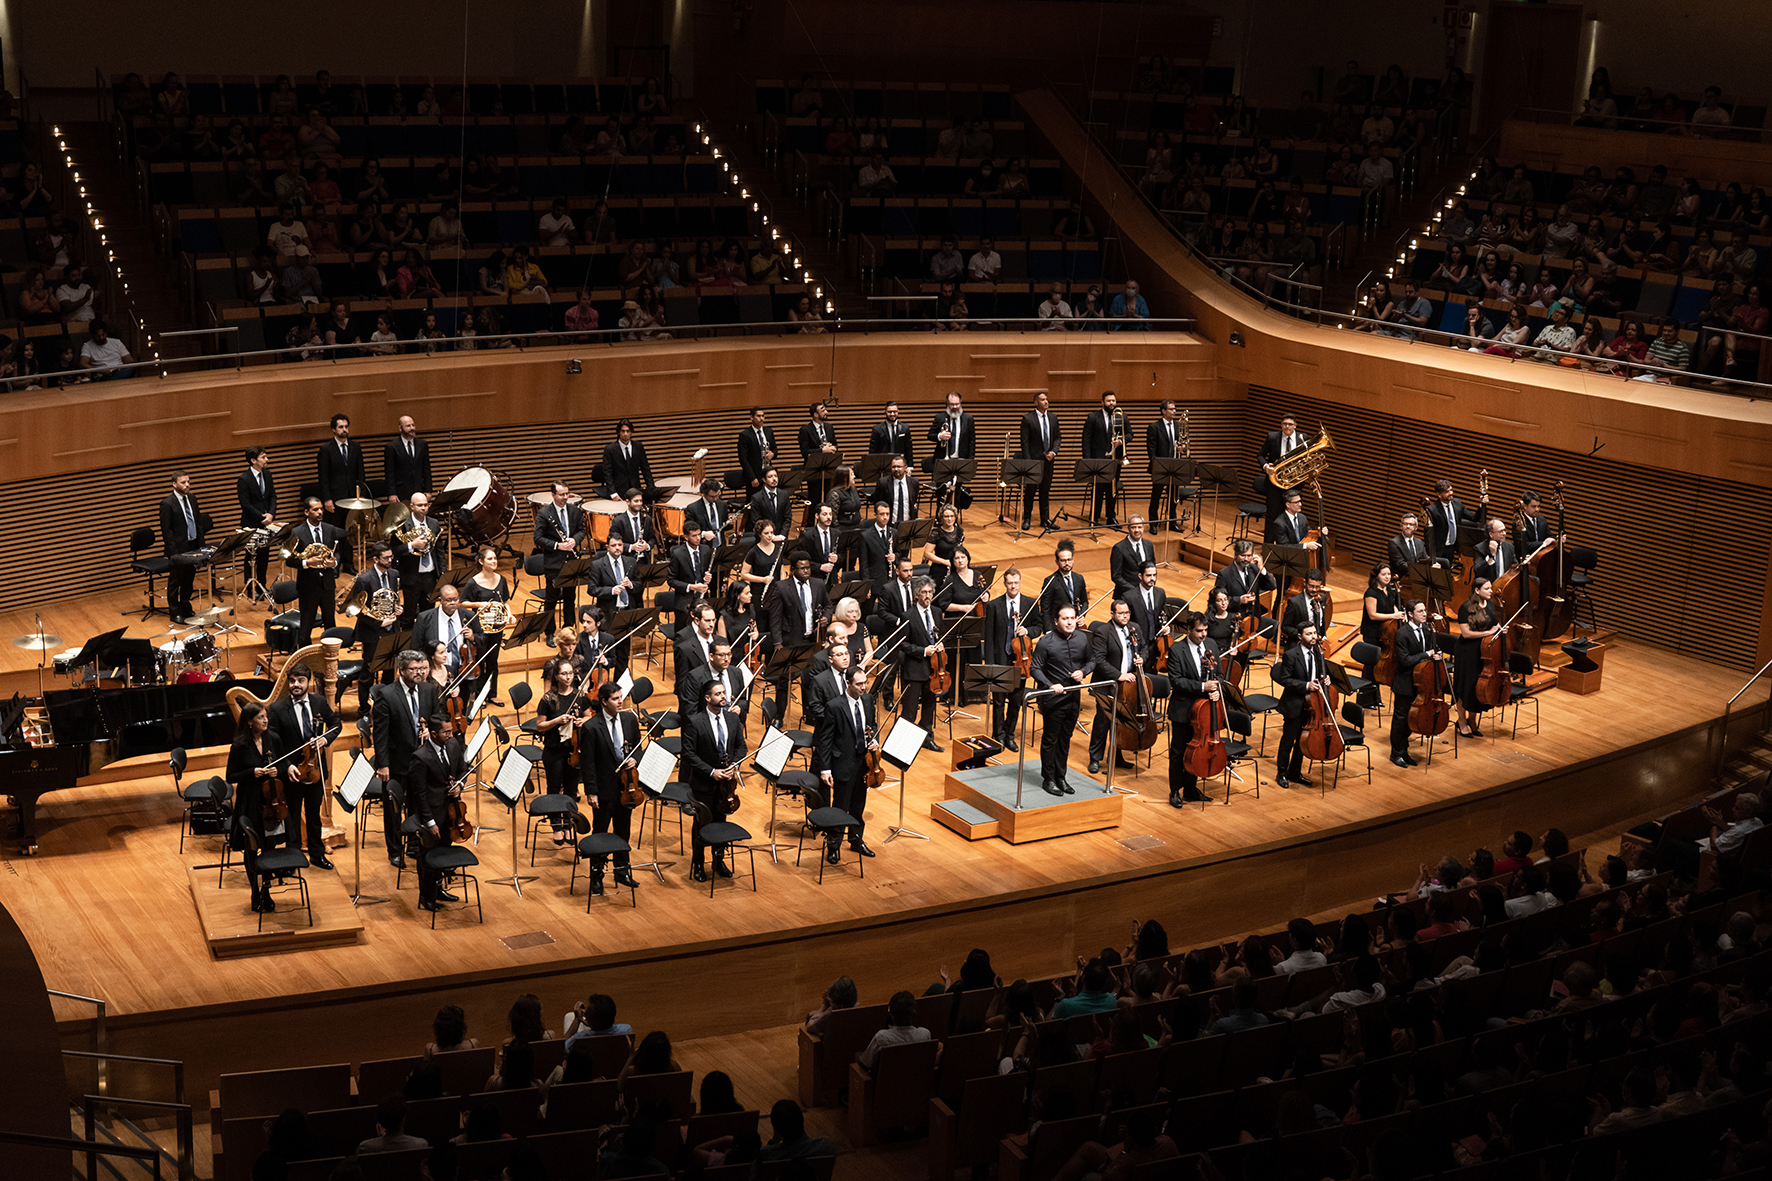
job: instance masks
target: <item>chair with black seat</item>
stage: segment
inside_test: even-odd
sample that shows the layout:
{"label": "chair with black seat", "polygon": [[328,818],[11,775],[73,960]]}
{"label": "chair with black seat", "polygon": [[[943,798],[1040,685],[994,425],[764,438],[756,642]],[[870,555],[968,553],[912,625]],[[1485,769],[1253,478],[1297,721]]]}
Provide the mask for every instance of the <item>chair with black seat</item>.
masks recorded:
{"label": "chair with black seat", "polygon": [[[804,729],[794,730],[782,729],[794,748],[788,757],[803,756],[809,760],[809,753],[815,744],[813,732]],[[766,727],[782,728],[783,709],[774,698],[764,694],[762,698],[761,711]]]}
{"label": "chair with black seat", "polygon": [[[659,621],[652,635],[663,639],[667,659],[673,654],[676,641],[680,633],[675,623],[675,616],[677,609],[677,591],[668,589],[658,591],[653,600],[653,606],[659,616]],[[649,649],[652,636],[648,636]],[[661,674],[664,666],[661,660]]]}
{"label": "chair with black seat", "polygon": [[169,758],[169,768],[173,781],[175,794],[182,796],[182,775],[188,764],[188,753],[184,747],[174,747],[170,753]]}
{"label": "chair with black seat", "polygon": [[1348,724],[1339,726],[1345,749],[1341,759],[1337,761],[1336,778],[1338,782],[1340,768],[1345,762],[1348,752],[1358,749],[1365,754],[1367,781],[1371,782],[1372,765],[1371,750],[1366,741],[1364,730],[1365,709],[1355,701],[1350,699],[1342,703],[1342,719]]}
{"label": "chair with black seat", "polygon": [[[580,864],[587,859],[606,859],[616,854],[624,854],[632,851],[628,842],[612,832],[587,834],[576,843],[571,877],[569,881],[569,897],[573,892]],[[597,893],[587,888],[586,914],[590,914],[591,900]],[[637,887],[630,886],[632,907],[637,908]]]}
{"label": "chair with black seat", "polygon": [[1518,738],[1519,709],[1522,704],[1532,704],[1534,711],[1534,734],[1539,733],[1539,702],[1525,678],[1535,669],[1532,658],[1525,653],[1509,651],[1510,693],[1509,704],[1513,711],[1512,729],[1511,737]]}
{"label": "chair with black seat", "polygon": [[[313,922],[309,889],[302,872],[310,865],[306,855],[301,849],[287,848],[277,848],[261,854],[256,859],[257,871],[267,877],[265,888],[267,893],[271,892],[273,881],[279,886],[286,885],[292,878],[299,890],[301,906],[307,913],[310,928]],[[264,912],[260,911],[257,929],[262,932]]]}
{"label": "chair with black seat", "polygon": [[[755,865],[755,847],[745,843],[752,839],[751,834],[740,825],[726,820],[714,821],[706,805],[692,797],[690,803],[693,813],[693,823],[696,832],[716,863],[728,858],[729,854],[743,852],[749,856],[749,872],[755,893],[758,887]],[[711,897],[720,878],[720,874],[709,872],[708,877]]]}
{"label": "chair with black seat", "polygon": [[[191,824],[194,813],[199,811],[211,814],[216,825],[216,834],[224,837],[224,856],[225,860],[226,814],[232,788],[225,778],[217,776],[195,782],[179,791],[183,802],[179,850],[181,854],[188,829],[193,836],[206,834],[196,834]],[[185,752],[181,748],[173,753],[181,756]]]}
{"label": "chair with black seat", "polygon": [[820,785],[818,777],[810,771],[785,770],[772,781],[772,800],[770,822],[766,832],[768,840],[773,841],[773,834],[777,819],[778,805],[784,797],[790,801],[797,801],[805,809],[809,809],[811,805],[807,803],[807,791]]}
{"label": "chair with black seat", "polygon": [[[1347,677],[1351,690],[1350,697],[1364,708],[1377,710],[1382,717],[1382,698],[1377,680],[1349,672]],[[1362,668],[1376,666],[1382,656],[1382,650],[1376,645],[1360,641],[1351,645],[1350,653],[1354,661]]]}
{"label": "chair with black seat", "polygon": [[143,557],[142,552],[153,548],[156,541],[156,530],[145,526],[132,531],[128,540],[131,560],[130,567],[131,572],[146,575],[146,604],[141,608],[122,611],[122,615],[136,614],[138,610],[144,621],[155,614],[168,614],[168,609],[155,604],[155,578],[169,573],[171,562],[165,555],[153,554]]}
{"label": "chair with black seat", "polygon": [[[436,873],[439,889],[447,890],[453,885],[472,886],[479,923],[483,924],[484,918],[477,878],[466,871],[480,863],[469,846],[461,844],[445,844],[423,851],[421,855],[427,868]],[[430,911],[432,930],[436,925],[436,917],[444,904],[438,903],[438,909]]]}
{"label": "chair with black seat", "polygon": [[[802,788],[806,804],[805,821],[801,828],[796,846],[796,867],[800,866],[804,848],[804,841],[809,832],[828,841],[835,837],[837,849],[841,850],[844,836],[849,829],[859,826],[860,821],[852,815],[831,805],[829,792],[820,781],[815,782]],[[818,883],[822,885],[822,877],[828,858],[821,848],[816,855],[819,866]],[[865,877],[864,859],[860,851],[853,851],[860,876]]]}
{"label": "chair with black seat", "polygon": [[568,818],[575,816],[582,818],[575,798],[561,793],[537,792],[530,796],[525,804],[528,820],[525,842],[531,853],[531,867],[535,867],[538,848],[539,827],[564,828],[568,833],[575,827]]}
{"label": "chair with black seat", "polygon": [[643,833],[649,810],[652,817],[652,868],[663,882],[663,866],[668,863],[658,861],[658,842],[667,806],[676,809],[678,821],[678,854],[684,851],[683,813],[689,808],[692,796],[687,786],[679,782],[668,782],[657,790],[643,785],[644,800],[638,833]]}
{"label": "chair with black seat", "polygon": [[1572,545],[1567,548],[1566,554],[1570,569],[1567,575],[1567,594],[1571,597],[1573,626],[1580,627],[1582,611],[1585,606],[1588,627],[1593,632],[1599,631],[1591,590],[1594,581],[1592,574],[1598,563],[1597,551],[1592,548]]}
{"label": "chair with black seat", "polygon": [[[1260,772],[1257,754],[1248,741],[1252,731],[1252,717],[1246,712],[1235,709],[1226,709],[1227,728],[1231,736],[1226,738],[1227,762],[1223,778],[1226,804],[1230,802],[1235,769],[1240,764],[1248,764],[1253,773],[1255,798],[1259,800]],[[1203,810],[1207,801],[1202,801]]]}
{"label": "chair with black seat", "polygon": [[1262,736],[1257,752],[1257,756],[1265,756],[1265,745],[1269,716],[1276,712],[1279,704],[1279,698],[1273,694],[1249,692],[1244,695],[1244,705],[1252,720],[1256,715],[1262,718]]}
{"label": "chair with black seat", "polygon": [[533,585],[527,593],[535,602],[538,608],[547,605],[549,591],[546,585],[545,555],[537,553],[528,555],[523,560],[522,570],[524,574],[533,580]]}
{"label": "chair with black seat", "polygon": [[300,596],[294,579],[274,581],[269,590],[273,613],[266,619],[265,634],[267,646],[274,652],[286,654],[295,652],[301,645],[300,611],[290,607]]}
{"label": "chair with black seat", "polygon": [[527,720],[521,720],[521,711],[534,697],[534,689],[526,682],[518,682],[511,685],[508,692],[509,699],[519,718],[518,731],[537,741],[512,746],[512,749],[530,761],[532,767],[541,767],[543,750],[539,742],[541,737],[538,730],[539,716],[533,716]]}
{"label": "chair with black seat", "polygon": [[[1233,523],[1231,538],[1255,539],[1260,531],[1264,530],[1267,511],[1265,503],[1246,502],[1238,504],[1238,511]],[[1260,530],[1256,526],[1260,522]]]}

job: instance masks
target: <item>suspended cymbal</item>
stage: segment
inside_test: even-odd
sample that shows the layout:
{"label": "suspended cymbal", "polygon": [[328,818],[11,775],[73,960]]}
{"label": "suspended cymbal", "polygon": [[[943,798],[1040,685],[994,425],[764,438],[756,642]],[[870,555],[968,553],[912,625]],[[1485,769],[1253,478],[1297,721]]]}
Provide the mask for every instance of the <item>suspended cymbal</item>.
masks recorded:
{"label": "suspended cymbal", "polygon": [[397,501],[386,506],[382,511],[380,521],[381,530],[383,534],[390,534],[411,516],[411,511],[406,504]]}
{"label": "suspended cymbal", "polygon": [[188,617],[187,622],[192,625],[199,626],[204,626],[214,623],[223,617],[232,613],[232,609],[221,604],[206,611]]}
{"label": "suspended cymbal", "polygon": [[377,502],[367,498],[353,497],[334,501],[335,506],[339,508],[349,510],[372,509],[377,507]]}
{"label": "suspended cymbal", "polygon": [[18,648],[30,650],[46,650],[58,647],[62,642],[60,637],[39,632],[22,635],[13,639],[13,645]]}

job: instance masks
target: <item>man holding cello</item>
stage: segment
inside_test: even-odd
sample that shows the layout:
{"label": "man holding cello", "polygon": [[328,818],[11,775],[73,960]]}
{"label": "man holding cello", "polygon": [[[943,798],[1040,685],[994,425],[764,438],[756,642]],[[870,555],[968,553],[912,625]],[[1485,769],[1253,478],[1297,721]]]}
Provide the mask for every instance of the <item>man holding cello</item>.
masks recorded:
{"label": "man holding cello", "polygon": [[[1220,703],[1221,691],[1215,662],[1220,654],[1219,646],[1207,637],[1207,622],[1203,614],[1191,611],[1186,618],[1184,638],[1170,648],[1167,670],[1171,691],[1169,710],[1171,729],[1169,756],[1170,807],[1181,808],[1186,802],[1204,802],[1207,797],[1198,789],[1198,776],[1187,768],[1185,752],[1196,736],[1194,714],[1196,704],[1203,700]],[[1215,711],[1223,707],[1215,704]]]}
{"label": "man holding cello", "polygon": [[1393,681],[1393,707],[1391,733],[1391,762],[1400,768],[1415,765],[1419,762],[1408,753],[1411,729],[1409,715],[1417,694],[1415,679],[1416,667],[1428,661],[1445,661],[1445,653],[1439,649],[1435,633],[1428,627],[1428,606],[1422,599],[1411,599],[1404,605],[1408,616],[1398,627],[1394,643],[1396,670]]}
{"label": "man holding cello", "polygon": [[1298,642],[1273,665],[1272,679],[1283,688],[1278,708],[1284,720],[1282,733],[1276,758],[1277,768],[1276,784],[1283,789],[1291,785],[1313,786],[1303,775],[1303,754],[1301,740],[1308,711],[1308,700],[1320,684],[1326,688],[1329,683],[1322,655],[1318,647],[1319,633],[1315,622],[1305,622],[1298,632]]}

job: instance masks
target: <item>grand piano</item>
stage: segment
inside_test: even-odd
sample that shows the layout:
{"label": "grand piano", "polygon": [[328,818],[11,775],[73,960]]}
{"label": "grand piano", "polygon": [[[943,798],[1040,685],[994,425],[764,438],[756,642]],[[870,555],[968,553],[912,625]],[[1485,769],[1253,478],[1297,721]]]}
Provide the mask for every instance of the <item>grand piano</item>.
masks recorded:
{"label": "grand piano", "polygon": [[269,693],[273,682],[259,678],[112,688],[79,688],[46,692],[45,703],[54,745],[32,746],[23,739],[24,699],[16,697],[0,706],[0,788],[18,807],[18,839],[28,853],[36,851],[36,804],[45,793],[76,787],[79,779],[118,761],[144,755],[167,754],[173,749],[227,746],[234,736],[235,724],[223,694],[231,687],[242,686],[261,698]]}

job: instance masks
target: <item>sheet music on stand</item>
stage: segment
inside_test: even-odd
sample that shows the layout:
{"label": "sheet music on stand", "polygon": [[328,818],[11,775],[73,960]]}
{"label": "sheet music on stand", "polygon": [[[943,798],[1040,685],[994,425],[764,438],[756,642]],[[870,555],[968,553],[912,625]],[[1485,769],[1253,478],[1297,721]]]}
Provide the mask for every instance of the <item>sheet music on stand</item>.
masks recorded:
{"label": "sheet music on stand", "polygon": [[929,738],[930,732],[901,717],[895,723],[881,743],[881,755],[885,760],[901,770],[908,770],[914,762],[925,741]]}
{"label": "sheet music on stand", "polygon": [[630,669],[624,669],[617,683],[624,695],[631,693],[634,682]]}
{"label": "sheet music on stand", "polygon": [[793,742],[783,730],[771,725],[760,742],[753,762],[772,779],[779,777],[793,751]]}
{"label": "sheet music on stand", "polygon": [[376,778],[375,769],[367,757],[359,753],[334,792],[335,799],[348,812],[354,812],[364,793]]}
{"label": "sheet music on stand", "polygon": [[468,714],[469,718],[479,716],[486,702],[491,697],[491,678],[488,677],[475,698]]}
{"label": "sheet music on stand", "polygon": [[657,792],[670,782],[678,764],[678,758],[661,744],[655,742],[648,744],[641,756],[637,768],[640,781],[644,788]]}
{"label": "sheet music on stand", "polygon": [[508,806],[515,807],[522,795],[534,765],[513,747],[506,754],[490,786],[493,793]]}
{"label": "sheet music on stand", "polygon": [[490,722],[483,718],[464,749],[464,765],[472,767],[477,761],[480,753],[491,733]]}

